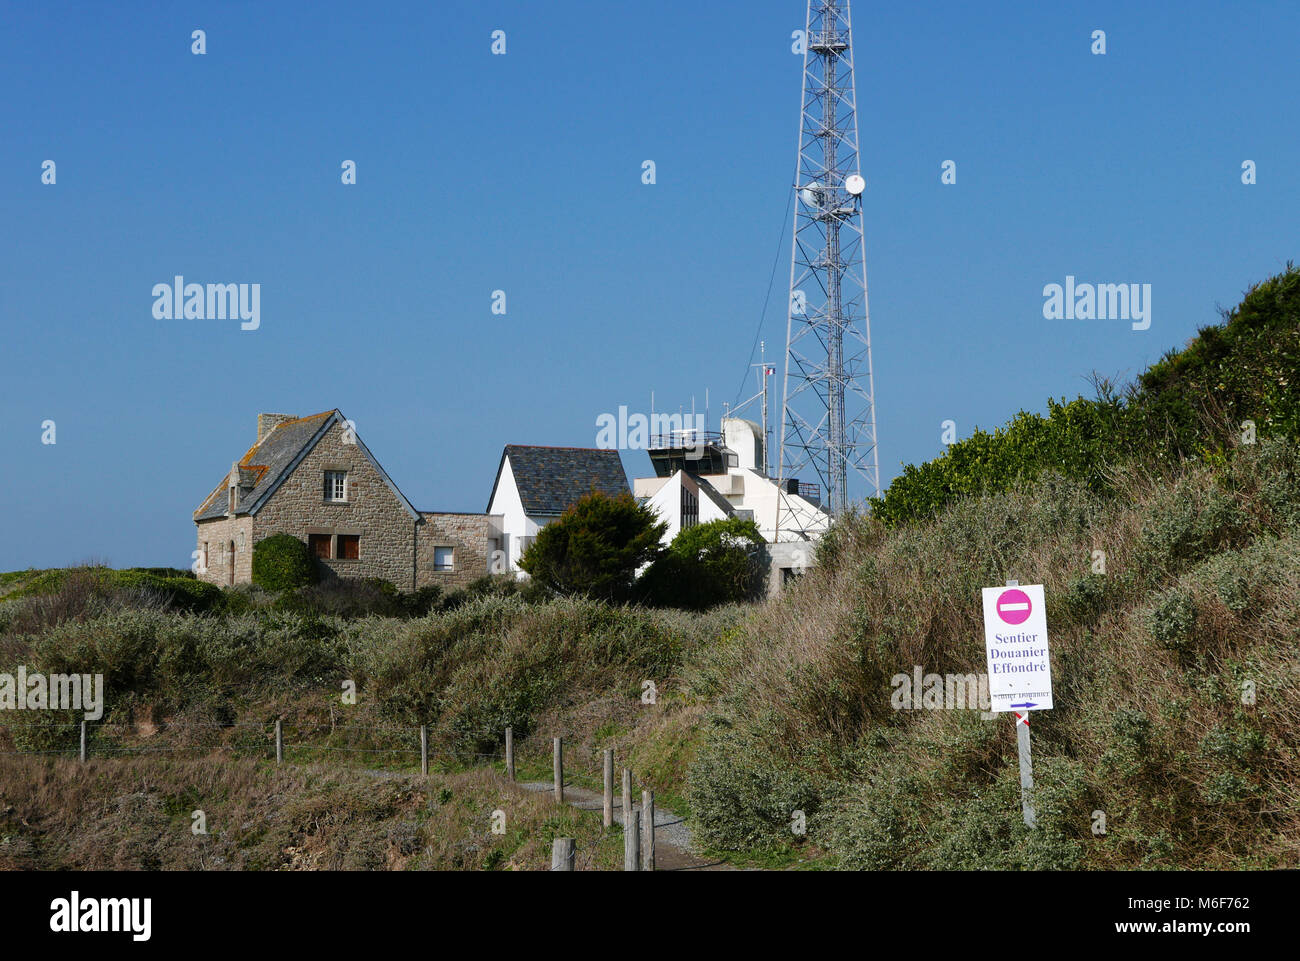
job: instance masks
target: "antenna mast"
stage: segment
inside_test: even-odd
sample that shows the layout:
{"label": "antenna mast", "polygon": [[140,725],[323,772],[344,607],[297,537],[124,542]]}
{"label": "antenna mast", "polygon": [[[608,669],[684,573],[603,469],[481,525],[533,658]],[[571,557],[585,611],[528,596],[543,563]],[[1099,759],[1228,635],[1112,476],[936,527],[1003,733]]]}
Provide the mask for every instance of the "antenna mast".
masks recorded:
{"label": "antenna mast", "polygon": [[830,513],[837,516],[848,506],[850,479],[865,479],[864,496],[877,496],[880,490],[861,202],[865,181],[861,178],[849,0],[808,0],[796,195],[778,475],[779,484],[810,470],[819,476]]}

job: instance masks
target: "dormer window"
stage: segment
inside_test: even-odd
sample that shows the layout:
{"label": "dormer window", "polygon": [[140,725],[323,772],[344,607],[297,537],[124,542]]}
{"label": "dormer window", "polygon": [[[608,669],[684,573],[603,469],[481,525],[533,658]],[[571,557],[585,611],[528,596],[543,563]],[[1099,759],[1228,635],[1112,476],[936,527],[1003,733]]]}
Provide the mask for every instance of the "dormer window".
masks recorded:
{"label": "dormer window", "polygon": [[347,473],[343,471],[324,471],[324,500],[328,502],[341,503],[347,501]]}

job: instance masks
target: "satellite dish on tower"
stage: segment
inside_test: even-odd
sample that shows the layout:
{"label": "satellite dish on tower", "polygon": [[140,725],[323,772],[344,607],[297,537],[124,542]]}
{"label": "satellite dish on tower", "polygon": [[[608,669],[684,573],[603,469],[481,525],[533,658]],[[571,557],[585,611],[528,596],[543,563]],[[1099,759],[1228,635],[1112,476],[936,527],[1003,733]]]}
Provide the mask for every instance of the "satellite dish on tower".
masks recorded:
{"label": "satellite dish on tower", "polygon": [[799,191],[800,198],[804,205],[811,208],[820,208],[824,205],[825,190],[824,185],[817,181],[813,181]]}
{"label": "satellite dish on tower", "polygon": [[844,185],[847,192],[854,197],[860,196],[864,192],[866,184],[865,179],[859,174],[851,174],[845,180]]}

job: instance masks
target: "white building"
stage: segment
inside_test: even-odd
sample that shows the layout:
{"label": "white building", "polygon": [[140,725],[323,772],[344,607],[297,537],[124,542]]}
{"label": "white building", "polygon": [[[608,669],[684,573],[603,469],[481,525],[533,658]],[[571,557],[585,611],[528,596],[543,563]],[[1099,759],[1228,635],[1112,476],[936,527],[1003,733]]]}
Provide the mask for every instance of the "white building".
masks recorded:
{"label": "white building", "polygon": [[521,572],[517,562],[543,526],[555,519],[582,497],[594,490],[612,496],[629,493],[627,479],[617,450],[508,445],[504,448],[486,513],[501,516],[501,534],[495,547],[502,552],[493,570]]}
{"label": "white building", "polygon": [[649,454],[657,476],[634,480],[633,496],[654,509],[668,526],[663,543],[668,543],[682,528],[731,516],[753,519],[766,542],[772,562],[770,588],[772,592],[813,562],[813,544],[828,528],[832,518],[821,506],[817,487],[788,478],[782,486],[766,474],[765,441],[760,426],[740,418],[723,418],[721,434],[684,430],[667,437],[652,438]]}

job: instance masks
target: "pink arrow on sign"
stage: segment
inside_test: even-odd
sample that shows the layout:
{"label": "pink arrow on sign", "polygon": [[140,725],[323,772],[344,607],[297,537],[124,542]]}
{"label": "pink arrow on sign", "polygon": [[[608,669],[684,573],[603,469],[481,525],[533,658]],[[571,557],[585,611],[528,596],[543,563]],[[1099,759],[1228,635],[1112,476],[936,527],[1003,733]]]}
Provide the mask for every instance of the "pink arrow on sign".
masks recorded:
{"label": "pink arrow on sign", "polygon": [[1005,622],[1012,625],[1018,625],[1023,623],[1030,617],[1032,606],[1029,596],[1021,590],[1012,588],[1005,591],[997,598],[996,607],[999,617]]}

